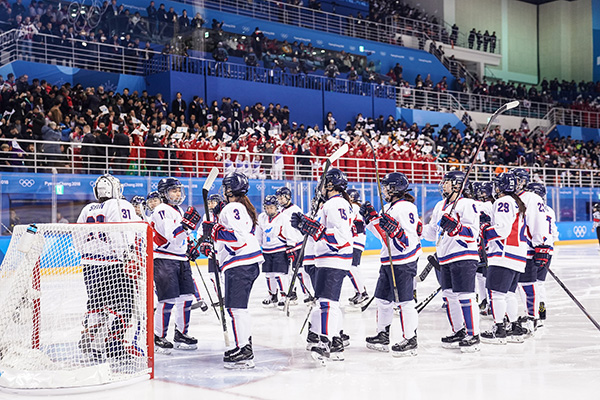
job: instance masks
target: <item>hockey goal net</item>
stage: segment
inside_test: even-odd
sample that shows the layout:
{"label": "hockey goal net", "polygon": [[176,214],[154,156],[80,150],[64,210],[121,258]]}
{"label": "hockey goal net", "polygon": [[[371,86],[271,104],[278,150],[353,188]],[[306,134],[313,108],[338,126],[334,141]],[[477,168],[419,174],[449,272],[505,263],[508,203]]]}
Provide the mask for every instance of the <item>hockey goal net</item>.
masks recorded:
{"label": "hockey goal net", "polygon": [[20,389],[82,388],[153,377],[153,333],[152,328],[153,302],[152,249],[152,230],[146,223],[99,223],[93,224],[42,224],[35,226],[16,226],[8,250],[0,267],[0,389]]}

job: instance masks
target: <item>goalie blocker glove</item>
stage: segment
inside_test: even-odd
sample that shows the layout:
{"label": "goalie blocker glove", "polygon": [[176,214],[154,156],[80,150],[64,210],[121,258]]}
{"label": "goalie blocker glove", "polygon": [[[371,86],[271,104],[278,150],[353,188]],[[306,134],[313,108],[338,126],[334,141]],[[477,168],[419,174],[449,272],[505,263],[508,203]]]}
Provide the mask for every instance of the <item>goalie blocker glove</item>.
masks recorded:
{"label": "goalie blocker glove", "polygon": [[551,247],[549,246],[544,245],[535,247],[535,252],[533,257],[534,265],[538,267],[546,267],[549,263],[551,256]]}
{"label": "goalie blocker glove", "polygon": [[362,217],[367,225],[373,220],[378,218],[379,216],[377,212],[371,203],[367,201],[360,206],[359,212]]}
{"label": "goalie blocker glove", "polygon": [[189,206],[184,214],[182,218],[182,225],[185,229],[190,230],[195,230],[197,226],[201,219],[201,216],[193,206]]}
{"label": "goalie blocker glove", "polygon": [[304,214],[298,212],[291,215],[291,222],[292,226],[299,230],[299,231],[305,235],[310,235],[316,242],[323,236],[325,229],[319,222],[304,215]]}
{"label": "goalie blocker glove", "polygon": [[462,224],[456,219],[452,217],[448,214],[444,214],[441,219],[440,226],[444,231],[448,232],[448,236],[456,236],[461,232],[462,228]]}

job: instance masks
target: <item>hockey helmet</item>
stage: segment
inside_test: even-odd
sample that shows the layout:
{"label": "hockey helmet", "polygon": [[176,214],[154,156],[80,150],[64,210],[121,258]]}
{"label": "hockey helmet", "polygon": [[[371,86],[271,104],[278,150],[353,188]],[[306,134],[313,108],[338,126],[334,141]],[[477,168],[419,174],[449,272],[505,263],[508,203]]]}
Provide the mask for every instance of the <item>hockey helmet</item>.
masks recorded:
{"label": "hockey helmet", "polygon": [[406,175],[402,173],[397,172],[393,172],[386,175],[381,181],[382,190],[384,190],[385,198],[386,201],[391,201],[395,197],[399,197],[406,192],[411,190],[407,187],[409,187],[409,181]]}
{"label": "hockey helmet", "polygon": [[212,194],[208,196],[207,201],[210,202],[216,202],[218,203],[224,200],[220,194]]}
{"label": "hockey helmet", "polygon": [[356,189],[352,188],[347,190],[347,193],[352,202],[356,203],[360,203],[360,192]]}
{"label": "hockey helmet", "polygon": [[276,198],[279,200],[279,204],[285,207],[286,207],[291,203],[292,193],[290,189],[288,187],[284,186],[277,189],[275,193]]}
{"label": "hockey helmet", "polygon": [[511,172],[504,172],[494,177],[493,182],[494,188],[496,193],[502,193],[506,194],[515,193],[517,190],[517,179],[515,175]]}
{"label": "hockey helmet", "polygon": [[232,172],[223,178],[222,185],[224,189],[224,193],[226,197],[235,196],[240,196],[244,195],[248,192],[249,188],[249,184],[248,179],[243,173],[237,172]]}
{"label": "hockey helmet", "polygon": [[345,173],[339,169],[335,168],[331,168],[333,169],[329,169],[325,175],[325,187],[329,189],[328,187],[330,184],[332,189],[339,191],[343,191],[347,189],[348,181]]}
{"label": "hockey helmet", "polygon": [[140,205],[145,206],[146,200],[143,196],[139,196],[135,195],[137,196],[133,196],[130,202],[134,207]]}
{"label": "hockey helmet", "polygon": [[[171,205],[179,205],[183,203],[185,199],[185,192],[183,184],[176,178],[169,177],[167,178],[163,178],[159,181],[158,186],[158,192],[163,200],[165,202]],[[180,189],[180,194],[179,198],[172,198],[170,193],[176,189]]]}
{"label": "hockey helmet", "polygon": [[[440,189],[444,198],[448,198],[454,193],[458,193],[460,190],[463,183],[466,178],[465,172],[454,170],[446,173],[443,178],[440,184]],[[451,182],[451,192],[445,192],[443,188],[446,182]]]}
{"label": "hockey helmet", "polygon": [[123,188],[119,180],[115,177],[109,174],[105,174],[97,178],[94,185],[94,194],[96,199],[101,202],[105,201],[109,199],[120,199],[122,195]]}
{"label": "hockey helmet", "polygon": [[264,198],[263,202],[263,206],[265,211],[269,217],[272,217],[276,215],[278,211],[279,203],[276,196],[274,195],[268,195]]}
{"label": "hockey helmet", "polygon": [[530,181],[530,175],[528,171],[526,169],[518,167],[519,168],[515,168],[511,171],[515,177],[517,181],[517,190],[525,190],[525,189],[527,185]]}
{"label": "hockey helmet", "polygon": [[527,184],[526,189],[527,191],[532,192],[536,194],[545,200],[546,199],[547,191],[545,185],[541,183],[537,182],[531,182]]}

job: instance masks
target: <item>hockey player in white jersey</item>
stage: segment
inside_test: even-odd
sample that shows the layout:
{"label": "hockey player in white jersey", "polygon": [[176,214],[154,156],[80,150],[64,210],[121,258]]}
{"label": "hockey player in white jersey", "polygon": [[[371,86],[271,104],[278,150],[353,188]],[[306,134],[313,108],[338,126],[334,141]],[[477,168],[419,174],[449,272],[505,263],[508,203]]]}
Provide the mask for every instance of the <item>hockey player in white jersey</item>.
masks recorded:
{"label": "hockey player in white jersey", "polygon": [[[485,223],[490,223],[493,207],[492,182],[473,182],[472,187],[472,198],[476,201],[480,216],[479,220],[480,226]],[[479,241],[479,261],[476,276],[476,292],[479,303],[479,307],[481,315],[489,315],[489,300],[487,297],[486,283],[487,263],[487,255],[485,246]]]}
{"label": "hockey player in white jersey", "polygon": [[[203,221],[209,221],[218,222],[218,217],[221,211],[225,206],[226,204],[220,194],[212,194],[208,196],[207,200],[209,212],[209,215],[203,215]],[[211,281],[212,282],[215,296],[217,295],[217,284],[215,280],[215,273],[217,272],[217,268],[215,263],[212,257],[208,255],[208,270]],[[206,241],[204,246],[211,248],[210,243],[210,238],[205,238]],[[220,279],[220,283],[224,280]]]}
{"label": "hockey player in white jersey", "polygon": [[[105,234],[88,234],[80,251],[82,255],[83,275],[88,297],[87,304],[87,312],[81,339],[79,346],[83,352],[100,361],[103,357],[114,358],[127,357],[123,339],[129,322],[132,316],[134,294],[134,282],[127,274],[127,262],[136,257],[135,250],[136,243],[133,235],[125,233]],[[119,179],[106,173],[97,179],[94,186],[94,195],[97,201],[89,204],[83,208],[76,223],[89,223],[128,222],[142,221],[136,215],[134,207],[126,200],[121,199],[123,189]],[[109,337],[104,344],[93,342],[99,337]]]}
{"label": "hockey player in white jersey", "polygon": [[520,274],[519,281],[519,285],[524,295],[527,316],[522,318],[529,334],[534,334],[539,316],[539,297],[537,293],[537,271],[539,267],[544,267],[548,264],[553,250],[550,244],[551,239],[548,234],[548,223],[545,208],[545,201],[538,195],[533,192],[526,191],[526,186],[529,182],[529,172],[522,168],[516,168],[512,171],[517,180],[517,193],[526,207],[526,212],[525,221],[527,228],[526,232],[529,240],[529,249],[527,255],[527,264],[524,271]]}
{"label": "hockey player in white jersey", "polygon": [[343,281],[347,274],[352,262],[352,245],[354,240],[352,231],[352,227],[354,218],[350,200],[346,192],[347,182],[346,176],[340,169],[332,168],[325,174],[322,192],[325,202],[323,206],[319,211],[315,220],[301,213],[292,214],[292,226],[296,227],[304,235],[310,235],[315,242],[314,249],[315,267],[313,284],[317,305],[310,314],[309,340],[312,336],[316,341],[311,348],[311,354],[314,359],[323,362],[328,359],[340,361],[344,359],[344,347],[342,338],[339,334],[342,330],[342,314],[339,304],[339,300]]}
{"label": "hockey player in white jersey", "polygon": [[[292,203],[292,193],[290,189],[284,186],[277,189],[276,196],[280,206],[282,207],[281,213],[283,222],[282,227],[282,234],[286,240],[286,253],[290,267],[290,272],[299,256],[299,251],[303,241],[303,235],[291,225],[291,215],[297,212],[302,212],[301,208]],[[312,291],[312,285],[310,277],[301,264],[297,277],[299,281],[301,290],[305,296],[304,301],[306,303],[313,300],[306,289]],[[295,287],[290,297],[292,304],[297,300],[297,293]],[[279,306],[285,306],[285,299],[281,299]],[[285,287],[287,291],[289,287]]]}
{"label": "hockey player in white jersey", "polygon": [[184,187],[177,178],[162,178],[158,184],[158,190],[162,203],[156,206],[150,218],[150,223],[154,230],[154,278],[158,304],[156,308],[154,319],[155,347],[158,351],[169,352],[174,345],[166,338],[172,310],[176,303],[180,304],[177,309],[175,324],[175,332],[173,341],[176,347],[183,350],[192,350],[197,348],[197,339],[188,335],[191,308],[194,297],[195,289],[188,257],[186,253],[188,249],[188,231],[196,229],[201,217],[192,205],[184,212],[180,206],[185,199]]}
{"label": "hockey player in white jersey", "polygon": [[151,191],[146,197],[146,207],[149,212],[150,213],[154,212],[153,211],[156,207],[157,206],[162,203],[162,201],[160,195],[157,191]]}
{"label": "hockey player in white jersey", "polygon": [[[475,293],[475,276],[479,259],[477,239],[479,235],[479,212],[473,200],[458,196],[461,186],[466,178],[463,171],[450,171],[445,174],[440,186],[444,199],[437,203],[433,210],[430,222],[424,227],[423,238],[430,241],[437,241],[436,250],[441,269],[440,273],[443,298],[447,306],[447,316],[453,333],[446,337],[442,338],[442,346],[446,348],[459,348],[464,352],[479,351],[479,316]],[[453,213],[449,214],[455,202],[456,204]]]}
{"label": "hockey player in white jersey", "polygon": [[[492,329],[481,334],[482,342],[497,344],[505,344],[509,341],[522,342],[525,331],[518,320],[518,301],[515,294],[520,274],[525,270],[527,249],[526,227],[525,222],[526,206],[517,194],[517,180],[513,172],[504,172],[494,178],[494,186],[497,198],[493,205],[491,224],[485,224],[482,228],[482,239],[489,245],[488,258],[489,265],[486,284],[488,289],[494,323]],[[509,322],[508,330],[504,323],[505,314]]]}
{"label": "hockey player in white jersey", "polygon": [[130,203],[132,204],[135,210],[136,214],[141,220],[145,221],[147,220],[146,211],[146,201],[144,197],[142,196],[133,196]]}
{"label": "hockey player in white jersey", "polygon": [[[203,232],[205,237],[210,237],[215,248],[219,267],[224,275],[224,305],[231,319],[236,347],[227,350],[224,355],[224,367],[230,369],[245,369],[254,367],[254,358],[251,335],[251,318],[247,308],[251,289],[259,273],[259,266],[264,260],[258,241],[254,234],[256,230],[258,217],[255,209],[246,195],[249,188],[249,183],[246,176],[236,171],[223,178],[222,184],[227,203],[219,215],[218,222],[210,221],[203,221]],[[203,247],[204,255],[209,255],[211,250],[209,247]]]}
{"label": "hockey player in white jersey", "polygon": [[[381,181],[382,194],[387,203],[384,208],[384,212],[380,217],[368,201],[361,206],[360,211],[369,229],[379,238],[382,244],[380,256],[381,264],[375,294],[377,305],[377,335],[366,339],[368,348],[380,351],[389,351],[389,340],[390,328],[393,318],[393,308],[398,306],[402,331],[403,341],[392,346],[392,354],[397,357],[417,355],[417,337],[418,315],[413,297],[414,279],[416,275],[418,258],[422,253],[420,239],[422,228],[414,198],[409,192],[409,181],[403,173],[394,172],[386,175]],[[395,302],[395,290],[397,290],[399,303]],[[390,264],[390,257],[393,264],[394,281]],[[389,240],[391,255],[388,253],[387,240]]]}
{"label": "hockey player in white jersey", "polygon": [[278,292],[283,293],[287,288],[288,259],[286,253],[287,244],[285,238],[282,234],[282,225],[284,217],[279,210],[279,204],[275,195],[267,195],[263,201],[263,207],[264,211],[258,217],[256,236],[262,248],[264,260],[261,271],[265,274],[269,296],[263,302],[263,306],[277,306],[278,302]]}
{"label": "hockey player in white jersey", "polygon": [[[541,197],[544,200],[547,224],[547,231],[545,235],[547,242],[553,250],[554,243],[559,237],[559,233],[556,224],[556,215],[553,209],[546,204],[546,189],[543,183],[531,182],[526,186],[526,190],[534,193]],[[538,327],[543,325],[542,321],[546,319],[546,297],[545,282],[551,260],[550,258],[547,265],[543,267],[537,267],[537,278],[536,283],[537,295],[536,297],[539,301],[538,309],[539,315]]]}
{"label": "hockey player in white jersey", "polygon": [[355,218],[353,222],[354,225],[353,230],[354,236],[352,264],[348,275],[355,290],[355,295],[347,300],[354,306],[360,306],[369,300],[369,296],[360,271],[359,268],[366,241],[365,224],[362,216],[359,212],[361,206],[360,199],[360,193],[355,189],[349,189],[347,192],[352,202],[352,206]]}
{"label": "hockey player in white jersey", "polygon": [[592,231],[596,230],[597,238],[600,245],[600,229],[598,229],[600,226],[600,204],[597,203],[593,205],[592,216],[593,222],[593,226]]}

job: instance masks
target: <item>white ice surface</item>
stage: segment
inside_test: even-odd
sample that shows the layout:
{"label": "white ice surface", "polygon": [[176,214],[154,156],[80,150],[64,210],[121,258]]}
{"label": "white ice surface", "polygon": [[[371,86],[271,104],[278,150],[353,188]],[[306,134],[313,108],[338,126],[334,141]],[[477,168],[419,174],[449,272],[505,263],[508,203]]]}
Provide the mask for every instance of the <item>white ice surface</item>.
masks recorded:
{"label": "white ice surface", "polygon": [[[51,398],[82,399],[154,399],[158,400],[185,399],[268,399],[272,400],[361,399],[515,399],[600,399],[600,333],[549,274],[546,285],[548,318],[536,336],[522,343],[499,346],[482,344],[480,353],[466,354],[441,348],[439,339],[450,331],[439,294],[420,315],[418,334],[419,352],[417,357],[397,359],[386,353],[373,352],[365,348],[364,337],[375,332],[375,303],[365,313],[345,307],[344,329],[351,337],[351,346],[345,350],[345,362],[332,362],[326,367],[317,366],[305,349],[305,333],[300,336],[299,331],[308,309],[302,305],[293,307],[290,319],[277,309],[264,309],[260,303],[266,296],[266,284],[263,276],[259,277],[252,291],[250,309],[253,320],[253,335],[256,369],[244,371],[225,370],[222,365],[223,338],[217,318],[212,310],[204,313],[197,309],[192,312],[190,333],[200,340],[197,351],[174,351],[172,355],[156,355],[156,379],[114,389],[74,395],[56,395]],[[597,245],[559,246],[551,268],[594,317],[600,321],[600,259]],[[371,294],[378,274],[378,256],[363,257],[361,268]],[[419,300],[423,299],[438,286],[433,272],[418,288]],[[392,333],[392,343],[400,339],[399,318],[395,317]],[[41,398],[36,396],[0,393],[0,399]],[[353,290],[348,280],[342,293],[342,302],[352,295]],[[489,328],[493,323],[484,317],[481,321],[482,330]],[[418,271],[424,267],[426,258],[422,256]],[[170,327],[169,338],[174,333]]]}

